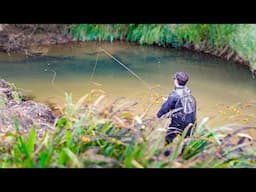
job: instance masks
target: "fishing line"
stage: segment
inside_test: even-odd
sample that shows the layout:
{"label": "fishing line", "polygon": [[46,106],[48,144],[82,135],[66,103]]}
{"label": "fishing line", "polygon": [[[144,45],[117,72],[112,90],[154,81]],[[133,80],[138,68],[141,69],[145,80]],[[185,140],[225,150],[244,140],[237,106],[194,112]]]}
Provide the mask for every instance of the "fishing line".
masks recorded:
{"label": "fishing line", "polygon": [[[130,69],[124,64],[120,61],[107,51],[104,49],[100,47],[99,47],[102,51],[99,52],[104,52],[106,54],[110,57],[117,62],[127,70],[134,76],[144,84],[147,88],[148,89],[152,92],[157,94],[158,95],[160,94],[154,90],[154,87],[150,87],[150,85],[144,80],[140,77],[134,72]],[[156,99],[156,101],[160,99],[163,96],[158,96]]]}
{"label": "fishing line", "polygon": [[54,82],[56,77],[56,72],[54,70],[50,70],[54,73],[52,80],[51,79],[52,86],[54,86]]}
{"label": "fishing line", "polygon": [[90,81],[91,83],[95,72],[95,70],[97,65],[99,54],[98,52],[97,54],[96,61],[94,65],[93,71],[91,75]]}
{"label": "fishing line", "polygon": [[[144,84],[147,88],[148,89],[151,91],[151,94],[155,93],[156,99],[155,97],[154,101],[149,104],[150,107],[154,104],[159,100],[162,98],[156,90],[154,90],[154,87],[150,87],[150,85],[145,81],[141,78],[134,72],[130,69],[124,64],[121,62],[107,51],[104,49],[100,47],[99,47],[102,51],[118,63],[122,66],[127,70],[134,76]],[[142,116],[145,116],[148,112],[151,109],[149,108],[147,108],[145,112],[144,112]]]}
{"label": "fishing line", "polygon": [[[153,89],[156,87],[150,87],[150,85],[144,80],[140,77],[134,72],[130,69],[124,64],[111,54],[106,50],[100,47],[98,48],[102,50],[103,51],[98,51],[97,54],[96,60],[91,76],[90,81],[91,83],[94,75],[98,60],[99,54],[99,53],[103,52],[110,57],[119,64],[123,67],[135,77],[144,84],[147,88],[148,89],[151,91],[151,95],[152,93],[156,93],[155,96],[157,97],[154,101],[150,103],[150,107],[156,102],[163,97],[158,95],[160,94],[155,90]],[[149,110],[149,108],[147,108],[145,112],[144,112],[142,116],[145,116]]]}
{"label": "fishing line", "polygon": [[100,47],[100,49],[102,49],[104,53],[108,55],[110,57],[117,62],[127,70],[134,76],[139,80],[149,89],[151,89],[151,88],[148,83],[147,83],[134,72],[130,69],[124,64],[121,62],[107,51],[104,49]]}
{"label": "fishing line", "polygon": [[66,91],[62,89],[56,86],[55,86],[54,82],[56,78],[57,73],[55,73],[57,72],[51,69],[47,69],[47,68],[43,71],[47,72],[45,71],[49,71],[53,72],[53,76],[51,82],[52,87],[57,90],[57,91],[62,93],[63,95],[63,91],[64,92]]}
{"label": "fishing line", "polygon": [[56,72],[55,71],[51,69],[49,70],[47,68],[43,71],[47,72],[45,71],[50,71],[53,72],[53,76],[51,82],[52,86],[54,86],[54,82],[56,78]]}

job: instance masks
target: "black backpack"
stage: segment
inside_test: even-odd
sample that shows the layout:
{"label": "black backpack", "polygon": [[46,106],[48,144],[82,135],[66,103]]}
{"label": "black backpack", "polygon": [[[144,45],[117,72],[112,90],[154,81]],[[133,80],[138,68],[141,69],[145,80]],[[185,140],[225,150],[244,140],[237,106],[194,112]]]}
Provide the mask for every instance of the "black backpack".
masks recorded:
{"label": "black backpack", "polygon": [[196,111],[196,101],[194,97],[191,93],[185,93],[185,91],[183,91],[183,94],[178,94],[180,93],[176,92],[179,96],[179,98],[176,103],[176,105],[179,103],[181,103],[182,107],[177,108],[173,110],[172,111],[171,113],[173,114],[178,112],[182,112],[183,116],[184,115],[190,114]]}

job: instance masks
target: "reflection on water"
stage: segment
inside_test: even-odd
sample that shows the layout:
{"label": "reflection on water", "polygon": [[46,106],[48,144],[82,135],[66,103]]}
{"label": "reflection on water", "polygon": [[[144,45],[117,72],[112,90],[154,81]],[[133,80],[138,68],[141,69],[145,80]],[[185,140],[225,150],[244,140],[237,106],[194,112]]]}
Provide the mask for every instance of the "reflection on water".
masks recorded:
{"label": "reflection on water", "polygon": [[[108,56],[102,52],[97,53],[99,45],[108,51],[119,60],[130,68],[140,77],[153,87],[156,92],[160,95],[167,96],[173,87],[171,77],[176,71],[186,71],[190,76],[190,80],[188,84],[197,100],[199,111],[198,115],[199,117],[216,115],[221,108],[240,103],[244,104],[256,101],[256,80],[252,78],[249,71],[246,67],[232,63],[223,62],[219,59],[199,54],[193,54],[189,52],[161,48],[140,46],[124,43],[108,43],[100,44],[91,42],[80,44],[50,46],[47,56],[39,57],[25,58],[21,56],[15,55],[8,56],[3,54],[0,55],[0,76],[21,88],[28,94],[34,95],[38,101],[48,101],[62,104],[65,100],[65,92],[71,93],[76,100],[93,88],[99,88],[105,90],[109,101],[112,101],[118,97],[124,96],[131,100],[139,101],[141,103],[134,109],[137,111],[143,111],[152,100],[149,92],[143,83],[137,79],[123,67]],[[156,113],[161,104],[155,104],[150,111],[151,114]],[[246,109],[245,113],[255,113],[255,107],[251,107]],[[94,75],[91,74],[95,66]]]}

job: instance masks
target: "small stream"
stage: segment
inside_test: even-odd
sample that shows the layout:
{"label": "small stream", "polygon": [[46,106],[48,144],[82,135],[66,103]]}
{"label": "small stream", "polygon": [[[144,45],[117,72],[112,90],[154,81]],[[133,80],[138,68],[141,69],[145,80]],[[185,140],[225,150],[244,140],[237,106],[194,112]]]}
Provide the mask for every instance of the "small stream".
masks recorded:
{"label": "small stream", "polygon": [[[190,80],[188,84],[197,100],[198,108],[198,119],[208,116],[211,117],[211,124],[217,126],[226,123],[239,123],[255,125],[256,105],[256,79],[253,79],[247,67],[230,62],[226,62],[214,57],[168,48],[160,48],[149,46],[140,46],[121,42],[109,43],[103,43],[89,42],[85,43],[81,43],[62,45],[56,45],[48,47],[48,55],[28,58],[17,54],[8,55],[3,53],[0,54],[0,76],[6,80],[12,82],[26,94],[34,96],[37,101],[56,103],[62,105],[65,101],[65,92],[71,93],[75,101],[92,89],[104,89],[109,103],[117,98],[123,96],[130,100],[140,103],[134,108],[135,112],[141,112],[145,110],[154,99],[145,85],[131,74],[123,67],[103,52],[98,53],[99,49],[99,45],[106,50],[132,70],[141,78],[151,86],[156,94],[167,96],[173,87],[172,76],[176,71],[186,71],[190,76]],[[162,104],[158,103],[153,105],[148,114],[154,115]],[[240,116],[236,112],[231,106],[239,110]],[[230,114],[226,119],[222,113]]]}

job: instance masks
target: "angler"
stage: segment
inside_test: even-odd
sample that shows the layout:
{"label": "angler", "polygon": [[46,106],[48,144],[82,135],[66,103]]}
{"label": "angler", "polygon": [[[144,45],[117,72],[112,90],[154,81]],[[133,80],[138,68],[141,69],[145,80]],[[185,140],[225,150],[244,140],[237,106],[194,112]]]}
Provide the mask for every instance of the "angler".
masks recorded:
{"label": "angler", "polygon": [[171,121],[168,127],[167,133],[165,137],[165,140],[167,144],[173,141],[173,139],[179,134],[181,134],[188,125],[190,127],[187,132],[186,137],[190,136],[193,125],[196,121],[196,101],[194,97],[192,96],[191,91],[186,85],[189,79],[189,76],[184,72],[176,72],[173,78],[174,82],[174,89],[169,96],[162,105],[160,109],[157,114],[157,117],[160,118],[166,116],[171,118]]}

